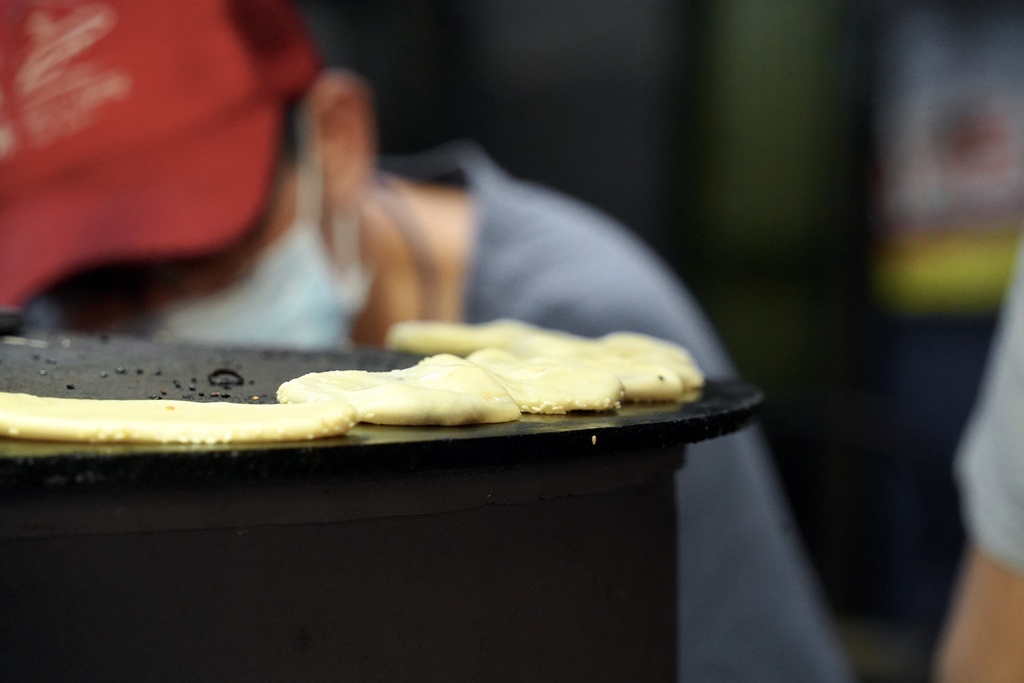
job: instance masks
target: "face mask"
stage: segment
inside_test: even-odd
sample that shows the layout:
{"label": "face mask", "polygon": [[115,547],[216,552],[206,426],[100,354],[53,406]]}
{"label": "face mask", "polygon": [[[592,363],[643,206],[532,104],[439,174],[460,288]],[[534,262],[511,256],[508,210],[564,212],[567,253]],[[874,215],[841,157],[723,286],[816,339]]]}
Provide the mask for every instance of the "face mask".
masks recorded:
{"label": "face mask", "polygon": [[[298,208],[296,221],[289,231],[270,246],[250,272],[223,290],[180,301],[124,325],[119,331],[142,333],[164,339],[214,344],[311,349],[337,348],[347,342],[353,321],[365,303],[370,280],[359,259],[358,214],[326,210],[322,168],[307,127],[299,125],[300,157],[298,179]],[[329,254],[323,239],[321,225],[325,218],[329,221],[330,232],[337,259]]]}

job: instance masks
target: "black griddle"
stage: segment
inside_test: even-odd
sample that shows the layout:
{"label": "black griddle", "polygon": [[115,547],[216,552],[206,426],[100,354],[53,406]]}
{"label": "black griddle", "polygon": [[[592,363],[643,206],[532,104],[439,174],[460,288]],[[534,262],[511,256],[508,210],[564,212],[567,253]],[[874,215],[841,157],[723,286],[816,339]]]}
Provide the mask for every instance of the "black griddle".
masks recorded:
{"label": "black griddle", "polygon": [[[697,442],[740,429],[754,417],[763,399],[759,390],[741,381],[713,381],[683,404],[626,406],[614,413],[582,413],[563,416],[524,416],[519,422],[452,427],[396,427],[359,425],[344,437],[276,444],[186,445],[81,444],[0,439],[0,488],[123,485],[156,487],[186,483],[375,474],[517,465],[536,460],[583,457]],[[60,397],[274,403],[278,385],[308,372],[344,369],[380,371],[411,366],[419,357],[375,347],[319,352],[173,344],[124,336],[26,333],[22,336],[0,337],[0,391]]]}
{"label": "black griddle", "polygon": [[[526,416],[518,423],[445,428],[358,426],[344,437],[290,444],[215,446],[84,445],[0,439],[0,676],[5,683],[45,681],[373,681],[676,681],[677,645],[677,553],[704,551],[676,546],[675,476],[685,476],[685,445],[740,429],[753,418],[763,399],[758,389],[742,382],[712,381],[691,401],[677,405],[628,406],[617,412],[556,417]],[[273,402],[278,384],[307,372],[346,368],[378,370],[406,367],[418,358],[379,349],[353,349],[326,353],[184,346],[130,338],[27,333],[0,339],[0,390],[55,396]]]}

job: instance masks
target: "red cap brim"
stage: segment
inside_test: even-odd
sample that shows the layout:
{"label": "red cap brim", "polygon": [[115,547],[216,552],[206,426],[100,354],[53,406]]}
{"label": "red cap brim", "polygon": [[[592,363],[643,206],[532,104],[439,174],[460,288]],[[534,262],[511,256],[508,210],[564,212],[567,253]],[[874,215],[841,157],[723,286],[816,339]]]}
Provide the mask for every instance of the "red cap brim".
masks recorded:
{"label": "red cap brim", "polygon": [[268,197],[283,126],[280,104],[263,103],[232,114],[231,122],[219,121],[181,140],[172,140],[160,149],[145,149],[132,156],[111,161],[85,174],[68,175],[39,187],[36,191],[0,207],[0,273],[0,304],[17,306],[70,274],[103,265],[182,257],[214,252],[236,241],[259,220]]}

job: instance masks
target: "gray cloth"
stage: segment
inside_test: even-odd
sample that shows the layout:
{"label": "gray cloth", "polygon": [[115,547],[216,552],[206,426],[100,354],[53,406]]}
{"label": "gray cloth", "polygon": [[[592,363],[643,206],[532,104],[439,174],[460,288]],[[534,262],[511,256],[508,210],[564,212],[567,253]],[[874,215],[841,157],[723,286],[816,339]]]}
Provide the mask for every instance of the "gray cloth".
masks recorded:
{"label": "gray cloth", "polygon": [[1024,242],[1022,250],[1018,255],[1018,270],[1003,308],[978,401],[957,455],[956,470],[962,498],[963,516],[971,542],[1024,575]]}
{"label": "gray cloth", "polygon": [[[765,681],[823,683],[854,680],[829,615],[785,505],[760,430],[752,428],[691,447],[686,465],[677,476],[680,641],[679,680],[705,683]],[[476,214],[477,232],[466,294],[465,321],[480,322],[506,317],[589,336],[620,330],[643,332],[684,344],[710,378],[734,377],[734,369],[697,303],[675,276],[634,237],[606,215],[550,190],[510,178],[473,145],[459,142],[405,162],[402,171],[430,179],[457,178],[468,187]]]}

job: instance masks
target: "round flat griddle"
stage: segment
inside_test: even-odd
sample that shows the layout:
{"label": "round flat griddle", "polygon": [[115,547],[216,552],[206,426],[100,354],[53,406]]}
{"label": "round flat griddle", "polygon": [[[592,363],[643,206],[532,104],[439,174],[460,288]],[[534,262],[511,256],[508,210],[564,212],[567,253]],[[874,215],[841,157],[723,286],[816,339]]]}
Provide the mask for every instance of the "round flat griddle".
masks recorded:
{"label": "round flat griddle", "polygon": [[[741,429],[753,418],[762,403],[762,395],[754,386],[738,381],[709,382],[700,394],[681,404],[628,406],[612,413],[573,414],[566,416],[524,416],[520,422],[456,427],[392,427],[360,425],[343,437],[296,443],[209,446],[203,445],[77,444],[0,439],[0,489],[92,486],[146,486],[289,479],[345,475],[386,476],[398,473],[514,465],[548,459],[567,459],[627,451],[637,451],[696,442]],[[127,337],[28,333],[23,336],[0,337],[0,390],[54,397],[249,402],[273,403],[278,385],[305,373],[339,369],[388,370],[415,364],[417,357],[381,349],[363,348],[333,352],[307,352],[169,344]]]}

